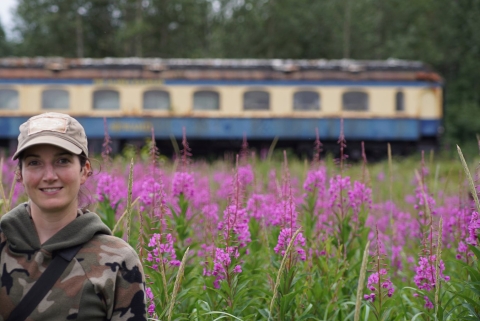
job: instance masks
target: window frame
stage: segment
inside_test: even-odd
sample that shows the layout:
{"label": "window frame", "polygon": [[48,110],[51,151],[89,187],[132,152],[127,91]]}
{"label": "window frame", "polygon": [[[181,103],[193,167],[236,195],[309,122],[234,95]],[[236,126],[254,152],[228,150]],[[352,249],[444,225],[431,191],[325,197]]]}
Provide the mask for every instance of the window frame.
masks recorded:
{"label": "window frame", "polygon": [[[342,112],[360,112],[362,113],[370,111],[370,94],[367,90],[363,89],[347,89],[342,92],[341,102],[342,104],[342,109],[341,107]],[[363,94],[366,99],[366,108],[364,109],[346,109],[345,106],[345,96],[349,94]]]}
{"label": "window frame", "polygon": [[[172,109],[171,95],[170,91],[164,88],[151,88],[144,90],[142,93],[142,111],[151,112],[158,112],[171,111]],[[162,92],[167,94],[168,101],[168,105],[166,109],[161,109],[157,108],[153,109],[146,109],[145,106],[145,97],[148,92]]]}
{"label": "window frame", "polygon": [[[113,112],[122,110],[121,109],[121,90],[109,87],[105,87],[107,88],[97,88],[92,91],[92,110],[95,111],[108,111]],[[102,91],[106,91],[113,92],[117,93],[118,97],[118,108],[113,109],[107,108],[109,109],[101,108],[95,108],[95,94]]]}
{"label": "window frame", "polygon": [[[405,94],[403,90],[402,89],[398,89],[395,94],[395,112],[402,113],[406,111],[405,104]],[[399,104],[399,98],[401,98],[401,104]],[[400,107],[402,108],[399,108]]]}
{"label": "window frame", "polygon": [[[197,112],[213,112],[217,111],[217,112],[221,110],[221,102],[220,91],[213,88],[199,88],[201,89],[194,90],[191,97],[192,97],[192,111]],[[217,108],[213,109],[199,109],[195,108],[196,104],[195,103],[195,96],[201,93],[212,93],[216,94],[217,104]]]}
{"label": "window frame", "polygon": [[[70,110],[71,108],[71,97],[70,92],[68,89],[55,87],[54,88],[50,87],[42,90],[41,95],[40,104],[40,108],[43,110],[53,111],[58,110]],[[67,108],[49,108],[44,106],[44,95],[46,92],[50,92],[53,91],[62,91],[67,93],[68,100],[68,104]]]}
{"label": "window frame", "polygon": [[17,101],[16,104],[16,108],[2,108],[0,105],[0,112],[16,111],[20,110],[20,90],[10,87],[0,87],[0,91],[8,91],[15,92]]}
{"label": "window frame", "polygon": [[[318,90],[310,89],[304,88],[306,89],[299,89],[293,92],[292,100],[293,98],[292,110],[295,112],[317,112],[322,110],[321,105],[321,94]],[[317,95],[317,100],[318,104],[315,109],[299,109],[295,108],[295,96],[301,93],[313,93]]]}
{"label": "window frame", "polygon": [[[267,111],[271,111],[271,93],[269,90],[262,88],[252,88],[254,89],[249,89],[244,91],[242,97],[242,110],[244,111],[263,112]],[[266,109],[264,108],[258,109],[260,108],[246,108],[246,95],[250,93],[263,93],[267,94],[268,101],[268,105]]]}

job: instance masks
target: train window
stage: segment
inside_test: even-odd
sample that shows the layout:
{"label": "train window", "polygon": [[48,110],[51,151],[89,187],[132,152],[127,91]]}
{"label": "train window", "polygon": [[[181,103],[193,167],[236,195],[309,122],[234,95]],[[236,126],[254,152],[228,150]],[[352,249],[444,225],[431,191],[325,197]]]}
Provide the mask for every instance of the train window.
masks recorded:
{"label": "train window", "polygon": [[42,93],[42,109],[69,109],[70,102],[69,99],[69,92],[65,90],[53,89],[48,90],[44,90]]}
{"label": "train window", "polygon": [[98,90],[94,92],[93,97],[93,109],[98,110],[117,110],[120,108],[119,99],[119,92],[115,90]]}
{"label": "train window", "polygon": [[396,94],[395,99],[395,110],[398,111],[405,111],[404,97],[404,93],[402,91],[398,91]]}
{"label": "train window", "polygon": [[244,93],[243,108],[245,110],[269,110],[270,108],[270,95],[268,92],[262,91],[249,91]]}
{"label": "train window", "polygon": [[18,91],[11,89],[0,89],[0,110],[15,110],[19,108],[19,98]]}
{"label": "train window", "polygon": [[170,110],[170,96],[167,91],[159,90],[150,90],[144,92],[143,97],[143,110]]}
{"label": "train window", "polygon": [[299,110],[303,111],[312,110],[320,110],[320,96],[317,92],[311,91],[299,91],[294,94],[294,99],[293,97],[294,102],[293,107],[294,110]]}
{"label": "train window", "polygon": [[196,110],[219,110],[219,96],[218,92],[212,91],[196,91],[194,94],[194,104],[193,109]]}
{"label": "train window", "polygon": [[342,102],[343,110],[348,111],[367,111],[369,107],[369,98],[367,93],[360,91],[348,91],[343,94],[342,98]]}

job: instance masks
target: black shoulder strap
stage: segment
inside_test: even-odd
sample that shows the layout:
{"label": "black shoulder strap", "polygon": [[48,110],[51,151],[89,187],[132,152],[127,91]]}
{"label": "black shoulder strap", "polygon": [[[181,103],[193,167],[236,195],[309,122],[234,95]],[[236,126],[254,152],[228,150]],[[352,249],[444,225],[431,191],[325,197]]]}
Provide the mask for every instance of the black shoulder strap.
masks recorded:
{"label": "black shoulder strap", "polygon": [[10,315],[7,321],[24,321],[33,311],[53,286],[83,245],[79,245],[58,252],[57,254],[49,265],[25,296],[15,308]]}
{"label": "black shoulder strap", "polygon": [[[0,244],[0,256],[1,254],[3,249],[6,243],[6,241],[5,241],[1,243]],[[1,227],[0,229],[0,235],[2,232]]]}

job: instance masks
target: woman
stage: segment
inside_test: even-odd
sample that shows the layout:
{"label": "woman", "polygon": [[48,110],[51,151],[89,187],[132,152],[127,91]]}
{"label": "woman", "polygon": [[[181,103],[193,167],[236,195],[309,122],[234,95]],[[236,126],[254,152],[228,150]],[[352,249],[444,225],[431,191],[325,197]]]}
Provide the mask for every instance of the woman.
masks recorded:
{"label": "woman", "polygon": [[25,319],[34,320],[146,320],[143,268],[135,251],[121,239],[114,237],[96,214],[79,208],[78,196],[80,188],[91,174],[91,165],[88,159],[87,139],[83,128],[78,121],[67,115],[56,113],[46,113],[31,118],[20,126],[18,148],[13,157],[18,160],[17,180],[22,184],[29,199],[27,203],[21,204],[2,217],[0,223],[0,321]]}

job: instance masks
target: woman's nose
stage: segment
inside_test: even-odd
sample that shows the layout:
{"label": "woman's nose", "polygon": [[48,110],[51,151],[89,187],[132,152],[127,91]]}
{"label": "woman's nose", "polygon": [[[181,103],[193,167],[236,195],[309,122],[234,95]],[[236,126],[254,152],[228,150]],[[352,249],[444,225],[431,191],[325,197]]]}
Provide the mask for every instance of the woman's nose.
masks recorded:
{"label": "woman's nose", "polygon": [[57,179],[57,175],[53,166],[49,165],[47,165],[46,167],[45,165],[45,170],[43,178],[43,180],[48,181],[56,180]]}

